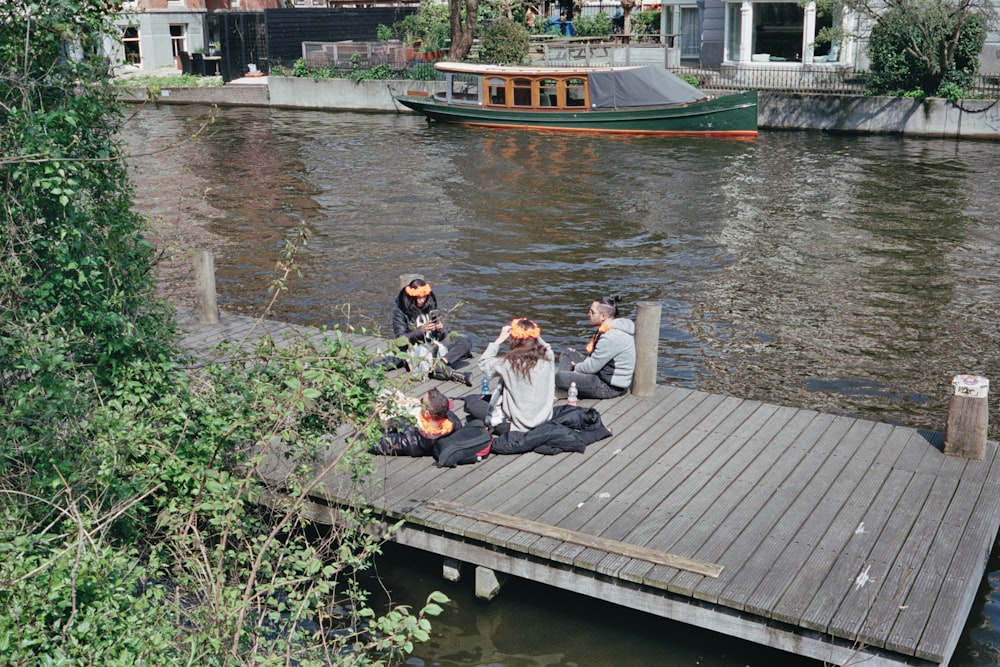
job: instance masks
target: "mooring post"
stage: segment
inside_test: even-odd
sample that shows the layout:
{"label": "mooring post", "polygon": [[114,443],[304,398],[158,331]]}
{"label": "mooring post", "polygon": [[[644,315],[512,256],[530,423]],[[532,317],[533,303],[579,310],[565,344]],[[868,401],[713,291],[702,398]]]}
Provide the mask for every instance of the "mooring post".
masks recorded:
{"label": "mooring post", "polygon": [[408,274],[401,274],[399,277],[400,285],[400,289],[404,288],[407,285],[414,279],[423,279],[423,274],[410,273]]}
{"label": "mooring post", "polygon": [[215,324],[219,322],[219,318],[214,267],[214,256],[212,250],[208,249],[195,251],[194,266],[196,286],[196,292],[195,299],[199,322],[203,324]]}
{"label": "mooring post", "polygon": [[989,382],[986,378],[969,375],[954,376],[952,383],[953,389],[947,422],[944,449],[944,454],[979,460],[984,459],[988,425],[988,394]]}
{"label": "mooring post", "polygon": [[659,335],[662,305],[657,302],[639,302],[637,306],[635,335],[636,361],[632,387],[632,394],[642,397],[654,395],[656,386]]}

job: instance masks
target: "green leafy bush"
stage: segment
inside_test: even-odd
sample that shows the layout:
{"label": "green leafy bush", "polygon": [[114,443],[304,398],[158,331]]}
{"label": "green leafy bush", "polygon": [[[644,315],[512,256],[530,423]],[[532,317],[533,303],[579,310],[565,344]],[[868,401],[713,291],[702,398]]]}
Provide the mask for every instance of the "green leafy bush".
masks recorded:
{"label": "green leafy bush", "polygon": [[304,78],[305,77],[311,76],[311,71],[304,59],[300,58],[295,61],[292,70],[292,76]]}
{"label": "green leafy bush", "polygon": [[483,29],[480,37],[479,50],[479,57],[482,62],[495,64],[512,65],[520,64],[527,56],[529,48],[529,33],[523,25],[513,21],[504,19],[495,21]]}
{"label": "green leafy bush", "polygon": [[[145,239],[146,221],[134,212],[127,169],[115,134],[124,117],[98,48],[115,29],[111,4],[79,0],[8,0],[0,24],[0,217],[0,442],[0,663],[14,667],[45,665],[351,666],[396,663],[429,634],[429,617],[441,611],[437,594],[417,613],[400,607],[380,616],[370,607],[361,580],[384,539],[371,529],[376,520],[360,493],[374,469],[366,447],[380,430],[375,407],[385,380],[368,355],[334,333],[325,342],[280,349],[266,338],[256,349],[232,350],[232,363],[180,368],[172,310],[154,297],[154,250]],[[328,473],[344,481],[336,527],[318,540],[301,514],[308,492]],[[340,428],[357,435],[333,455],[329,435]],[[288,470],[283,480],[264,482],[260,466],[280,464]]]}
{"label": "green leafy bush", "polygon": [[403,34],[405,43],[420,42],[422,50],[436,50],[446,48],[450,40],[450,17],[447,3],[442,3],[431,0],[421,0],[419,11],[405,17],[398,25],[397,34]]}
{"label": "green leafy bush", "polygon": [[359,67],[352,70],[349,77],[352,81],[373,80],[381,80],[394,78],[395,72],[387,63],[380,63],[368,68]]}
{"label": "green leafy bush", "polygon": [[612,33],[612,21],[603,11],[593,15],[581,16],[574,18],[573,22],[574,32],[577,36],[585,37],[608,36]]}
{"label": "green leafy bush", "polygon": [[[872,95],[926,96],[959,94],[956,88],[968,88],[978,67],[978,56],[986,39],[986,22],[983,16],[970,12],[953,12],[942,2],[900,5],[881,14],[872,30],[869,43],[870,73],[867,92]],[[953,56],[949,57],[949,45],[953,39],[957,41]]]}
{"label": "green leafy bush", "polygon": [[636,35],[652,35],[659,34],[660,29],[661,11],[642,11],[631,14],[632,33]]}

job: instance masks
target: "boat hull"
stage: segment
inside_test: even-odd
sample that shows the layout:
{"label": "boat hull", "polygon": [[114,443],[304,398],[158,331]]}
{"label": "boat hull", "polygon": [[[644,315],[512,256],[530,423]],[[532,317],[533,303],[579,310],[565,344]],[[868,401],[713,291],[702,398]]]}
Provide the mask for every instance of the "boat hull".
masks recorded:
{"label": "boat hull", "polygon": [[757,136],[757,91],[750,91],[686,105],[633,109],[564,111],[495,109],[481,106],[449,104],[427,97],[409,95],[396,97],[400,103],[433,121],[471,125],[568,131],[639,134],[751,137]]}

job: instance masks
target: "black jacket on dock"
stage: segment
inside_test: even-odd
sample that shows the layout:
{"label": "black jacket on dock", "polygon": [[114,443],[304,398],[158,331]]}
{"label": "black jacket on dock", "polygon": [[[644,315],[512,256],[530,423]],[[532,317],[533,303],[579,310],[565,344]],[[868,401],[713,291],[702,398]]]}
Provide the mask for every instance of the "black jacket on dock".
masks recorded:
{"label": "black jacket on dock", "polygon": [[556,454],[566,452],[584,452],[587,445],[613,435],[603,424],[600,413],[596,409],[565,405],[555,407],[552,419],[526,432],[509,432],[495,439],[491,451],[495,454],[519,454],[533,451],[540,454]]}
{"label": "black jacket on dock", "polygon": [[[431,438],[424,435],[411,420],[404,418],[394,418],[386,425],[386,433],[377,444],[370,448],[369,452],[373,454],[396,456],[429,456],[433,454],[434,443],[440,436]],[[462,420],[449,409],[447,417],[453,424],[452,432],[462,427]]]}

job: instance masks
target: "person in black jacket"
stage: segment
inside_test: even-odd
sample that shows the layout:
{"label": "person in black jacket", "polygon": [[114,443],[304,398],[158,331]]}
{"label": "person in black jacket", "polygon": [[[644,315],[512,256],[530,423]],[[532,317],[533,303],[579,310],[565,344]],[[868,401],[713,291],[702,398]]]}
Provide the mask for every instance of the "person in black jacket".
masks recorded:
{"label": "person in black jacket", "polygon": [[[433,454],[433,448],[436,440],[452,433],[462,426],[461,419],[451,411],[451,400],[437,389],[430,389],[420,400],[418,405],[409,409],[402,415],[389,418],[385,428],[385,434],[376,445],[369,450],[372,454],[403,456],[429,456]],[[409,402],[414,399],[404,399]]]}
{"label": "person in black jacket", "polygon": [[[451,367],[455,361],[471,356],[471,342],[466,336],[453,332],[449,335],[444,328],[436,297],[430,284],[420,278],[412,280],[401,289],[396,299],[396,307],[392,316],[393,335],[397,338],[404,338],[413,358],[419,363],[420,359],[429,356],[429,376],[434,379],[458,381],[470,386],[469,373],[461,373]],[[400,367],[406,363],[400,360],[396,367]]]}

